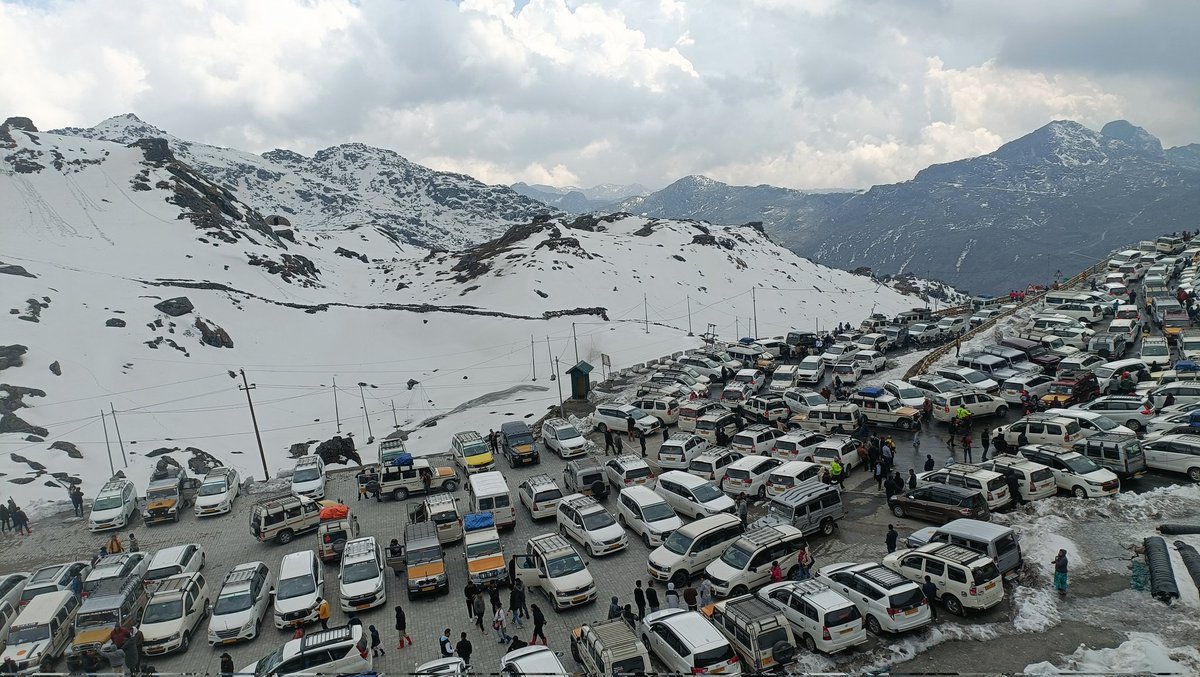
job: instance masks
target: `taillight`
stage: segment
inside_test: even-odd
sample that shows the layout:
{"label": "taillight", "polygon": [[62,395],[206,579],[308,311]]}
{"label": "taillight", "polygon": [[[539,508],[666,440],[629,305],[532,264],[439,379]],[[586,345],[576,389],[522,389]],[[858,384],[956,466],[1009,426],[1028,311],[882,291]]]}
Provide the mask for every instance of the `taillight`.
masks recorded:
{"label": "taillight", "polygon": [[990,491],[988,491],[987,495],[987,499],[990,500],[994,500],[994,497],[992,492]]}
{"label": "taillight", "polygon": [[1030,491],[1034,491],[1036,490],[1036,486],[1034,481],[1031,477],[1028,487]]}
{"label": "taillight", "polygon": [[944,407],[944,411],[948,413],[950,412],[950,410],[948,406],[946,407]]}
{"label": "taillight", "polygon": [[887,612],[890,617],[894,617],[900,614],[901,610],[894,608],[887,608]]}
{"label": "taillight", "polygon": [[831,640],[831,634],[828,627],[824,626],[822,629],[822,635],[823,639],[827,641]]}
{"label": "taillight", "polygon": [[328,534],[327,534],[323,536],[323,541],[324,543],[328,543],[332,542],[332,537]]}
{"label": "taillight", "polygon": [[928,599],[923,597],[920,602],[920,605],[926,605],[930,604]]}
{"label": "taillight", "polygon": [[972,513],[972,509],[968,508],[962,508],[958,511],[963,515],[969,516],[974,513]]}
{"label": "taillight", "polygon": [[978,591],[976,587],[972,586],[969,590],[969,595],[974,596],[978,595]]}
{"label": "taillight", "polygon": [[632,483],[632,479],[630,478],[625,478],[624,480],[624,484],[629,485],[633,484]]}

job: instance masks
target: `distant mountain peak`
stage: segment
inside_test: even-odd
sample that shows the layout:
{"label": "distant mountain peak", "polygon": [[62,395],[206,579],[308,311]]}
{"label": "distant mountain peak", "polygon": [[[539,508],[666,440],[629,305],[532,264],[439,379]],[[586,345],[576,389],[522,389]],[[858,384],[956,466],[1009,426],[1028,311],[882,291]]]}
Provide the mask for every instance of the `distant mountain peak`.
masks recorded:
{"label": "distant mountain peak", "polygon": [[1159,155],[1163,154],[1163,148],[1160,140],[1143,128],[1135,125],[1126,120],[1114,120],[1104,125],[1100,132],[1102,136],[1124,142],[1140,151]]}

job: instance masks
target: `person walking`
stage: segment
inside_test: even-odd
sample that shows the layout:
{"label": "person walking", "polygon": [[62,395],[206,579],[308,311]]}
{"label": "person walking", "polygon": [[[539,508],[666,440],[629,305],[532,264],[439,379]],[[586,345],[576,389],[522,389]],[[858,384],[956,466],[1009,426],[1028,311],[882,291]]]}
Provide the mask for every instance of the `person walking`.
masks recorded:
{"label": "person walking", "polygon": [[130,531],[129,536],[129,543],[128,552],[135,553],[140,552],[140,544],[134,533]]}
{"label": "person walking", "polygon": [[969,432],[963,435],[961,442],[963,447],[964,457],[967,463],[973,463],[972,454],[972,450],[973,440],[972,436]]}
{"label": "person walking", "polygon": [[613,438],[614,438],[612,430],[606,427],[603,433],[605,443],[604,452],[607,457],[609,450],[615,450]]}
{"label": "person walking", "polygon": [[397,631],[399,639],[397,649],[403,649],[407,640],[408,645],[412,646],[412,640],[407,631],[406,615],[401,605],[397,605],[394,609],[395,613],[395,628]]}
{"label": "person walking", "polygon": [[607,619],[611,620],[621,616],[621,607],[617,596],[611,596],[610,603],[607,614]]}
{"label": "person walking", "polygon": [[328,630],[328,623],[331,613],[328,601],[322,598],[320,601],[318,608],[318,619],[323,630]]}
{"label": "person walking", "polygon": [[947,440],[947,446],[952,455],[952,457],[956,447],[956,432],[955,428],[957,427],[954,422],[957,419],[952,419],[951,424],[951,428]]}
{"label": "person walking", "polygon": [[123,674],[125,667],[125,660],[124,651],[110,640],[104,643],[99,651],[100,655],[109,662],[109,671],[114,674]]}
{"label": "person walking", "polygon": [[623,438],[619,435],[614,437],[615,449],[614,456],[621,456],[623,453]]}
{"label": "person walking", "polygon": [[232,677],[236,669],[234,665],[231,655],[227,652],[221,654],[220,659],[220,669],[221,677]]}
{"label": "person walking", "polygon": [[475,626],[480,630],[481,634],[487,635],[483,625],[483,620],[486,609],[486,605],[484,601],[482,592],[478,592],[473,601],[472,606]]}
{"label": "person walking", "polygon": [[772,564],[769,574],[772,583],[777,583],[783,581],[783,572],[778,560],[774,560]]}
{"label": "person walking", "polygon": [[676,590],[674,583],[669,582],[667,586],[666,596],[666,605],[668,609],[677,609],[681,608],[679,594]]}
{"label": "person walking", "polygon": [[830,463],[830,475],[833,483],[837,485],[840,489],[844,489],[844,474],[842,465],[835,459]]}
{"label": "person walking", "polygon": [[445,628],[438,641],[440,653],[443,658],[446,658],[454,656],[454,646],[450,637],[451,633],[451,628]]}
{"label": "person walking", "polygon": [[707,607],[713,603],[713,594],[714,594],[712,582],[707,576],[702,578],[699,589],[701,607]]}
{"label": "person walking", "polygon": [[811,577],[811,570],[813,563],[813,559],[806,543],[803,543],[800,548],[797,557],[797,563],[796,580],[805,580]]}
{"label": "person walking", "polygon": [[118,535],[114,533],[110,538],[106,546],[107,554],[118,554],[124,552],[124,547]]}
{"label": "person walking", "polygon": [[0,503],[0,532],[7,532],[10,528],[11,514],[6,505]]}
{"label": "person walking", "polygon": [[663,426],[662,431],[662,441],[667,442],[670,436],[670,432],[666,426]]}
{"label": "person walking", "polygon": [[493,615],[499,609],[501,608],[501,600],[498,586],[493,582],[488,585],[487,590]]}
{"label": "person walking", "polygon": [[465,631],[460,633],[460,639],[455,646],[455,651],[460,659],[462,659],[467,668],[471,668],[471,656],[473,652],[473,645],[469,640]]}
{"label": "person walking", "polygon": [[543,645],[548,645],[544,631],[545,617],[538,604],[530,604],[531,614],[533,625],[533,631],[530,642],[532,644],[537,644],[537,640],[540,636]]}
{"label": "person walking", "polygon": [[646,441],[646,435],[644,431],[638,431],[638,437],[640,445],[641,454],[642,458],[646,458],[647,454]]}
{"label": "person walking", "polygon": [[642,582],[640,579],[635,582],[635,586],[633,594],[634,598],[634,603],[637,608],[637,618],[639,621],[645,617],[647,602],[645,592],[642,586]]}
{"label": "person walking", "polygon": [[698,609],[698,592],[694,586],[689,581],[689,583],[683,592],[682,599],[688,610],[695,611]]}
{"label": "person walking", "polygon": [[13,514],[12,518],[14,527],[18,534],[30,535],[33,532],[29,526],[29,518],[22,508],[17,508]]}
{"label": "person walking", "polygon": [[376,627],[373,624],[368,626],[368,630],[370,635],[372,657],[380,657],[385,655],[385,652],[381,646],[382,642],[380,635]]}
{"label": "person walking", "polygon": [[77,485],[72,485],[69,491],[69,495],[73,508],[74,516],[79,517],[83,517],[83,501],[84,497],[82,492]]}
{"label": "person walking", "polygon": [[743,529],[745,529],[748,521],[748,500],[745,493],[743,492],[738,495],[736,502],[736,509],[737,515],[741,523]]}
{"label": "person walking", "polygon": [[631,415],[626,417],[628,440],[633,441],[634,440],[635,428],[635,420]]}
{"label": "person walking", "polygon": [[512,638],[507,632],[507,615],[502,605],[497,607],[492,620],[494,630],[497,636],[497,643],[506,644],[511,642]]}
{"label": "person walking", "polygon": [[1022,483],[1015,474],[1008,474],[1006,477],[1006,482],[1010,492],[1011,500],[1017,504],[1023,506],[1027,502],[1021,492],[1021,485]]}
{"label": "person walking", "polygon": [[915,474],[915,470],[910,468],[908,472],[907,486],[909,490],[915,489],[917,486],[917,478]]}
{"label": "person walking", "polygon": [[1058,593],[1061,598],[1066,598],[1068,590],[1068,559],[1066,549],[1060,549],[1052,563],[1054,567],[1054,580],[1053,584]]}
{"label": "person walking", "polygon": [[898,533],[893,525],[889,524],[885,539],[886,548],[888,553],[894,553],[897,547]]}
{"label": "person walking", "polygon": [[935,469],[936,463],[931,454],[927,454],[923,467],[925,472],[931,471]]}
{"label": "person walking", "polygon": [[885,491],[885,500],[890,499],[890,498],[903,490],[903,479],[898,479],[896,475],[887,475],[883,482],[883,487]]}
{"label": "person walking", "polygon": [[991,432],[989,428],[985,426],[981,434],[980,442],[982,450],[981,457],[981,462],[987,460],[991,436]]}
{"label": "person walking", "polygon": [[647,581],[646,594],[646,602],[650,613],[658,612],[661,608],[658,592],[651,581]]}
{"label": "person walking", "polygon": [[511,587],[509,598],[509,608],[511,612],[514,625],[521,630],[524,627],[523,620],[525,613],[525,593],[524,588],[519,580]]}
{"label": "person walking", "polygon": [[882,490],[884,478],[884,465],[881,459],[880,461],[875,462],[873,471],[873,475],[877,483],[877,490]]}
{"label": "person walking", "polygon": [[937,622],[937,611],[936,607],[937,591],[937,587],[932,581],[930,576],[926,574],[922,587],[922,591],[926,597],[933,621]]}
{"label": "person walking", "polygon": [[473,619],[475,615],[473,608],[473,603],[475,598],[479,591],[479,588],[474,583],[469,581],[463,590],[465,598],[466,607],[468,612],[468,619]]}

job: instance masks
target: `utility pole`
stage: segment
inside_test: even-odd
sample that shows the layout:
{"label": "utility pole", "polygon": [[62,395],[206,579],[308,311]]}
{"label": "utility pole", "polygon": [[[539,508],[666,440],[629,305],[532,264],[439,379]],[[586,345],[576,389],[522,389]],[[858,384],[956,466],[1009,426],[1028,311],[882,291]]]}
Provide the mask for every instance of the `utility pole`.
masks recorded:
{"label": "utility pole", "polygon": [[551,350],[549,337],[547,335],[546,340],[548,355],[548,367],[551,372],[551,381],[557,380],[557,371],[554,357]]}
{"label": "utility pole", "polygon": [[576,364],[578,364],[580,360],[579,357],[577,340],[576,329],[576,323],[572,321],[572,333],[573,339]]}
{"label": "utility pole", "polygon": [[536,374],[536,365],[535,344],[535,340],[533,335],[531,335],[531,366],[533,375],[532,377],[532,381],[536,382],[537,379]]}
{"label": "utility pole", "polygon": [[340,436],[341,431],[340,418],[337,395],[336,376],[334,376],[332,380],[335,410],[335,417],[337,428],[337,432]]}
{"label": "utility pole", "polygon": [[[560,402],[559,415],[564,417],[563,404],[563,399],[561,383],[561,379],[558,379],[558,390]],[[558,357],[554,359],[555,365],[555,373],[557,374],[560,369]]]}
{"label": "utility pole", "polygon": [[114,421],[114,425],[118,438],[119,444],[123,457],[124,467],[128,469],[128,463],[120,431],[119,430],[119,426],[114,407],[110,401],[110,408]]}
{"label": "utility pole", "polygon": [[368,435],[367,443],[370,444],[373,440],[373,435],[370,424],[369,415],[365,401],[365,397],[363,388],[366,384],[360,381],[358,384],[360,391],[360,399],[361,397]]}
{"label": "utility pole", "polygon": [[398,429],[399,427],[394,400],[390,400],[391,409],[393,414],[394,425],[394,429]]}
{"label": "utility pole", "polygon": [[647,297],[645,292],[643,296],[644,306],[644,319],[645,333],[648,334],[649,333],[648,324],[648,308]]}
{"label": "utility pole", "polygon": [[264,481],[268,481],[270,477],[267,463],[259,429],[253,407],[250,391],[256,388],[256,385],[249,384],[243,368],[238,370],[243,380],[243,385],[238,388],[245,391],[254,428],[257,444],[259,450],[264,472]]}
{"label": "utility pole", "polygon": [[740,333],[738,330],[739,325],[738,324],[738,319],[735,315],[735,329],[734,336],[739,339],[740,339]]}
{"label": "utility pole", "polygon": [[108,457],[110,465],[110,477],[115,476],[115,467],[113,461],[112,454],[107,428],[105,416],[105,412],[101,409],[100,411],[102,419],[102,425],[104,428],[104,432]]}
{"label": "utility pole", "polygon": [[759,334],[758,333],[757,314],[756,307],[756,288],[752,286],[752,299],[753,321],[753,330],[754,338],[758,338]]}
{"label": "utility pole", "polygon": [[692,329],[692,321],[690,309],[690,294],[687,298],[688,329],[688,336],[690,337],[694,336]]}

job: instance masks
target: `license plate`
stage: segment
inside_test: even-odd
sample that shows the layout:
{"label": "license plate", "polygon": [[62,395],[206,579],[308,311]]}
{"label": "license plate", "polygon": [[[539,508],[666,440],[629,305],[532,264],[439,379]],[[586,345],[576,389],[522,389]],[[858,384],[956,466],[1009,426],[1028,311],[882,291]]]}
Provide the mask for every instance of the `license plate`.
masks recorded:
{"label": "license plate", "polygon": [[419,589],[423,592],[427,592],[436,590],[436,585],[432,585],[430,586],[423,586]]}
{"label": "license plate", "polygon": [[991,582],[987,584],[984,587],[985,590],[990,590],[994,588],[996,584],[994,583],[996,582]]}
{"label": "license plate", "polygon": [[298,621],[293,621],[289,624],[293,627],[299,627],[303,625],[305,621],[301,620],[296,620]]}
{"label": "license plate", "polygon": [[839,631],[839,634],[844,635],[853,632],[854,628],[849,628]]}
{"label": "license plate", "polygon": [[355,606],[356,609],[366,609],[370,607],[370,604],[360,604]]}
{"label": "license plate", "polygon": [[580,603],[585,601],[589,598],[588,597],[587,595],[582,595],[576,597],[572,599],[572,603]]}
{"label": "license plate", "polygon": [[1135,478],[1140,478],[1144,476],[1146,472],[1137,472],[1132,476]]}
{"label": "license plate", "polygon": [[220,642],[223,645],[227,645],[236,643],[237,639],[227,639]]}
{"label": "license plate", "polygon": [[914,608],[912,608],[905,611],[905,615],[914,615],[918,613],[918,609]]}

